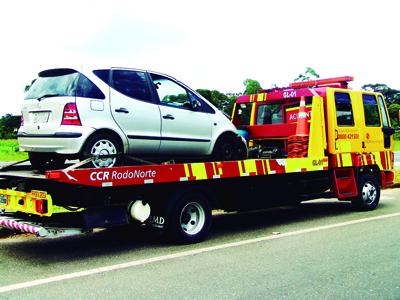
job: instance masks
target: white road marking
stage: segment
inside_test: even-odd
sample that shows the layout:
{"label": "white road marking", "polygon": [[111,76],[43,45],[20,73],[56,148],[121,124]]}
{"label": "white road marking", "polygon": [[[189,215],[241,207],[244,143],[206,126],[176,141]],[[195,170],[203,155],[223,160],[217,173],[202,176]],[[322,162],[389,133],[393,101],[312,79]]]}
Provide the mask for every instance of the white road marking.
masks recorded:
{"label": "white road marking", "polygon": [[235,247],[266,241],[305,234],[325,230],[337,228],[373,221],[400,216],[400,212],[378,216],[366,218],[350,221],[306,229],[262,237],[224,244],[187,251],[145,259],[131,261],[124,263],[102,267],[61,275],[35,280],[0,287],[0,293],[8,292],[26,288],[29,288],[41,285],[89,276],[138,266],[185,257]]}

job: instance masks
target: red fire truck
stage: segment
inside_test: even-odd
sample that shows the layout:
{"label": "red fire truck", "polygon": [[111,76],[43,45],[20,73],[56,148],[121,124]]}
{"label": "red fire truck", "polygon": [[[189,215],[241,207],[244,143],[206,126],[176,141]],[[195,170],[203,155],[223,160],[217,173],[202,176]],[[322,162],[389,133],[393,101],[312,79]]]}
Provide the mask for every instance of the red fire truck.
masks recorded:
{"label": "red fire truck", "polygon": [[342,201],[351,201],[358,210],[374,210],[379,202],[381,188],[389,187],[394,182],[392,142],[392,131],[383,95],[376,93],[352,90],[347,87],[351,77],[336,78],[295,83],[286,88],[277,88],[239,97],[233,111],[232,120],[249,142],[249,159],[237,161],[211,161],[187,163],[137,164],[107,168],[85,168],[86,160],[61,170],[51,170],[41,174],[11,166],[0,171],[0,226],[19,231],[32,233],[42,237],[59,236],[86,232],[96,228],[104,228],[135,223],[160,229],[175,241],[186,243],[198,242],[206,237],[212,223],[212,210],[239,211],[285,205],[318,198],[337,198]]}

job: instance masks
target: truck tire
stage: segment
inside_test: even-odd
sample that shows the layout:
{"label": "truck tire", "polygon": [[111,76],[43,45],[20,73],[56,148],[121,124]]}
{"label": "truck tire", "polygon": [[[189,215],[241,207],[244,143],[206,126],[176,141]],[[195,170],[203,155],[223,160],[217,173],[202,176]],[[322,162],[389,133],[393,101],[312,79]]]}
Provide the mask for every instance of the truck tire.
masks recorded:
{"label": "truck tire", "polygon": [[177,197],[170,204],[166,216],[166,234],[172,241],[185,244],[201,242],[205,238],[208,233],[211,226],[211,220],[212,218],[211,209],[206,197],[202,193],[195,191],[191,191],[189,190]]}
{"label": "truck tire", "polygon": [[376,177],[370,174],[361,174],[359,179],[358,188],[358,196],[351,201],[355,209],[363,211],[373,210],[378,206],[380,198],[380,186]]}
{"label": "truck tire", "polygon": [[[83,158],[85,158],[102,155],[116,155],[121,153],[122,149],[120,145],[116,139],[112,135],[105,133],[99,133],[101,134],[96,134],[90,138],[89,138],[84,147],[83,152]],[[98,158],[91,161],[91,166],[97,168],[118,166],[118,157],[114,157]]]}

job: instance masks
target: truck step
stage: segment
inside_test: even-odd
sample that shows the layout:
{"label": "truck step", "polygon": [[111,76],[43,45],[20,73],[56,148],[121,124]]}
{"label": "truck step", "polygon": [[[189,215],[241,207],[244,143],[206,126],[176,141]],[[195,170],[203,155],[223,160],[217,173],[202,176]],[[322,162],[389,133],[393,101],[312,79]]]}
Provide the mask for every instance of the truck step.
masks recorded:
{"label": "truck step", "polygon": [[356,196],[358,194],[356,181],[355,179],[354,172],[353,168],[338,168],[340,169],[335,169],[333,173],[334,177],[335,190],[337,194],[338,199],[344,199]]}

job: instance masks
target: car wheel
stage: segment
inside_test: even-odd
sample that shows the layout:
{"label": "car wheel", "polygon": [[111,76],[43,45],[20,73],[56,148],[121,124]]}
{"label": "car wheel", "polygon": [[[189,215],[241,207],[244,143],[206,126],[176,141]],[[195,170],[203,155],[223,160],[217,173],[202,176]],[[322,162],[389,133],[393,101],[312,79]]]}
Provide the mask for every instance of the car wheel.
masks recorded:
{"label": "car wheel", "polygon": [[236,138],[232,135],[224,135],[218,139],[214,147],[212,155],[212,159],[216,161],[229,161],[233,160],[240,159],[244,156],[245,148],[244,144],[243,146],[238,143]]}
{"label": "car wheel", "polygon": [[358,196],[352,200],[353,206],[358,210],[366,211],[375,209],[378,206],[380,198],[380,187],[376,177],[372,175],[368,174],[362,174],[359,180],[358,189]]}
{"label": "car wheel", "polygon": [[33,169],[41,171],[55,169],[60,169],[64,166],[65,160],[65,158],[61,155],[45,153],[29,152],[28,154],[29,160],[31,164]]}
{"label": "car wheel", "polygon": [[[97,134],[89,139],[85,145],[83,153],[84,158],[94,157],[91,162],[92,166],[96,168],[107,167],[112,167],[118,165],[118,158],[116,155],[121,153],[122,148],[116,139],[112,135],[106,134]],[[100,157],[105,156],[107,157]]]}
{"label": "car wheel", "polygon": [[205,196],[198,192],[192,191],[186,191],[185,193],[171,201],[169,209],[167,210],[166,223],[166,228],[168,236],[174,241],[180,243],[194,243],[202,241],[206,236],[211,226],[211,220],[212,218],[211,209]]}

